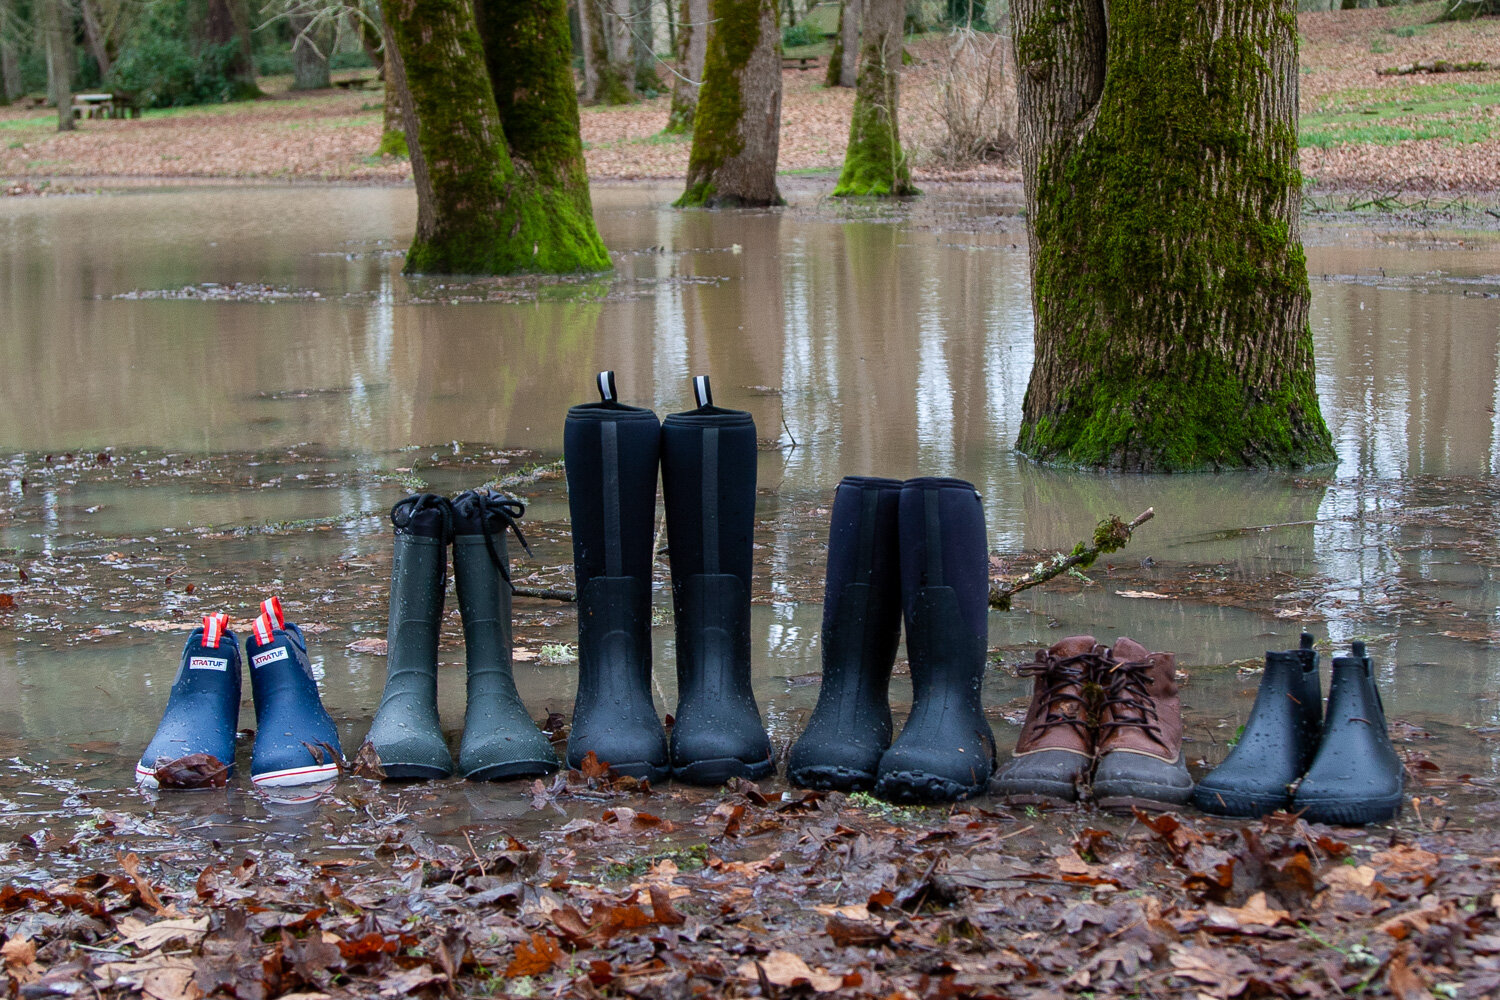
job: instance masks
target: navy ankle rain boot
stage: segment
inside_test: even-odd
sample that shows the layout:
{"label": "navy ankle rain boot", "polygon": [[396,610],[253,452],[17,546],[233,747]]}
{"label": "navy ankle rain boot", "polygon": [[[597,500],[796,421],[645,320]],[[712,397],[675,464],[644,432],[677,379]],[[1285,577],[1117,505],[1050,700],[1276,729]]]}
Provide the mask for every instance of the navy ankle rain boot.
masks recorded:
{"label": "navy ankle rain boot", "polygon": [[898,511],[902,483],[895,480],[853,476],[842,479],[835,493],[828,544],[822,635],[822,681],[817,704],[805,731],[789,753],[788,778],[794,786],[847,791],[872,789],[880,759],[891,742],[893,729],[888,697],[889,682],[899,641],[901,618]]}
{"label": "navy ankle rain boot", "polygon": [[156,766],[194,754],[207,754],[223,764],[226,778],[232,776],[241,688],[241,665],[237,637],[227,629],[228,614],[204,615],[202,626],[194,630],[187,640],[161,723],[135,768],[135,779],[145,787],[157,787]]}
{"label": "navy ankle rain boot", "polygon": [[318,686],[309,661],[305,638],[298,626],[283,619],[279,598],[266,599],[246,644],[257,723],[251,766],[252,781],[259,786],[298,786],[336,779],[342,757],[339,740],[333,721],[321,703]]}
{"label": "navy ankle rain boot", "polygon": [[374,748],[388,779],[430,779],[450,776],[454,764],[440,725],[437,704],[437,652],[446,581],[447,548],[452,539],[454,516],[451,501],[436,494],[413,494],[396,503],[391,514],[395,536],[387,638],[387,676],[379,709],[366,739]]}
{"label": "navy ankle rain boot", "polygon": [[1254,704],[1238,741],[1224,761],[1197,784],[1192,803],[1206,813],[1232,817],[1258,817],[1289,807],[1291,800],[1290,786],[1307,770],[1317,749],[1322,723],[1322,699],[1318,653],[1313,649],[1314,636],[1303,632],[1299,649],[1266,653],[1266,663]]}
{"label": "navy ankle rain boot", "polygon": [[524,504],[487,491],[467,491],[454,498],[454,579],[466,641],[467,695],[465,722],[458,760],[458,772],[468,780],[485,781],[541,776],[558,771],[559,763],[551,745],[525,709],[513,678],[511,611],[512,589],[505,535],[508,528],[525,549],[526,545],[516,520],[524,513]]}
{"label": "navy ankle rain boot", "polygon": [[567,766],[578,770],[590,751],[620,774],[661,782],[670,775],[667,738],[652,698],[651,594],[658,466],[661,426],[653,411],[617,402],[613,372],[601,372],[597,378],[602,402],[571,407],[565,423],[564,450],[577,588],[579,678],[567,750]]}
{"label": "navy ankle rain boot", "polygon": [[981,498],[970,483],[956,479],[923,477],[904,482],[899,505],[900,566],[902,602],[914,696],[913,708],[901,733],[880,761],[874,794],[890,801],[920,803],[951,801],[969,797],[985,789],[995,765],[995,740],[982,708],[981,689],[987,662],[988,552]]}
{"label": "navy ankle rain boot", "polygon": [[1312,762],[1293,796],[1291,808],[1308,821],[1351,826],[1387,821],[1398,815],[1403,803],[1404,768],[1389,738],[1385,715],[1364,642],[1352,642],[1350,656],[1333,658],[1331,687],[1320,742]]}
{"label": "navy ankle rain boot", "polygon": [[750,413],[713,406],[707,375],[693,379],[698,408],[666,417],[662,427],[662,472],[675,617],[678,701],[670,744],[673,776],[692,784],[719,785],[735,777],[758,780],[774,772],[772,751],[751,687],[750,605],[757,452],[755,425]]}

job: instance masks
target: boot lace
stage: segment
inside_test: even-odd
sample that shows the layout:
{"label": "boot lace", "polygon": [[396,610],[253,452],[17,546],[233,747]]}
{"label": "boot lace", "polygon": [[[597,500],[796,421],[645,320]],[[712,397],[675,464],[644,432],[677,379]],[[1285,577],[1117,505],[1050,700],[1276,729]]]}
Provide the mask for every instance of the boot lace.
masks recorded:
{"label": "boot lace", "polygon": [[[1083,696],[1084,684],[1089,679],[1090,669],[1099,658],[1090,652],[1066,658],[1045,657],[1024,665],[1018,670],[1019,676],[1039,678],[1043,686],[1041,694],[1042,716],[1037,728],[1038,734],[1059,726],[1070,726],[1085,740],[1088,734],[1087,705]],[[1076,705],[1076,714],[1064,710],[1069,704]]]}
{"label": "boot lace", "polygon": [[411,494],[397,502],[391,509],[390,518],[394,526],[403,530],[407,529],[416,515],[426,511],[435,509],[440,512],[443,526],[442,540],[446,543],[450,541],[453,535],[453,519],[454,515],[452,503],[444,496],[428,493]]}
{"label": "boot lace", "polygon": [[1100,728],[1106,732],[1129,728],[1138,729],[1165,749],[1170,749],[1161,733],[1155,699],[1149,689],[1152,665],[1149,660],[1127,661],[1111,661],[1105,661],[1102,676],[1104,691],[1104,707],[1108,713]]}
{"label": "boot lace", "polygon": [[522,501],[486,490],[465,491],[453,500],[453,507],[466,518],[478,517],[490,557],[513,594],[516,590],[510,576],[508,560],[501,559],[494,541],[497,521],[501,536],[509,529],[528,555],[532,554],[528,544],[521,531],[518,520],[525,513],[525,506]]}

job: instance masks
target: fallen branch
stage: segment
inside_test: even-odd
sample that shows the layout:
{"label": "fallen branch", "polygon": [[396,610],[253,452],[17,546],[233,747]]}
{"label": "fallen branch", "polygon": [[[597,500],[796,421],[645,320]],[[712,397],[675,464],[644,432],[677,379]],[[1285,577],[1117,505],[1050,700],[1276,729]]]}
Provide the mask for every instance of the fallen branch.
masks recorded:
{"label": "fallen branch", "polygon": [[1392,76],[1413,75],[1421,73],[1440,74],[1444,73],[1485,72],[1494,69],[1497,65],[1482,61],[1472,61],[1456,62],[1440,59],[1427,59],[1414,63],[1376,70],[1378,76]]}
{"label": "fallen branch", "polygon": [[1010,582],[992,581],[989,596],[989,607],[1004,611],[1011,610],[1011,598],[1019,592],[1039,585],[1074,568],[1088,568],[1100,555],[1116,551],[1128,544],[1134,530],[1154,516],[1154,508],[1149,508],[1127,524],[1114,515],[1098,523],[1091,544],[1080,543],[1068,554],[1057,553],[1051,560],[1039,564],[1030,572]]}
{"label": "fallen branch", "polygon": [[576,603],[576,591],[551,588],[539,588],[520,586],[515,586],[512,593],[517,596],[571,603]]}

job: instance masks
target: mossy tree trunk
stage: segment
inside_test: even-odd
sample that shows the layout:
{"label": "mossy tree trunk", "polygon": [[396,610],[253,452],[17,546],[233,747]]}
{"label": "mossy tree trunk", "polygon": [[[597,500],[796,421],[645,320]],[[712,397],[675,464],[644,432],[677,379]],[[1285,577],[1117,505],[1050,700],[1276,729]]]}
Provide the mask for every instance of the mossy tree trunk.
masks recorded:
{"label": "mossy tree trunk", "polygon": [[838,86],[851,87],[856,86],[859,68],[861,23],[866,0],[842,0],[837,31],[830,57],[825,81],[828,86]]}
{"label": "mossy tree trunk", "polygon": [[329,58],[335,37],[334,26],[325,16],[313,17],[305,12],[289,16],[289,25],[293,35],[292,57],[293,65],[293,90],[325,89],[331,86]]}
{"label": "mossy tree trunk", "polygon": [[1301,181],[1297,163],[1297,28],[1292,0],[1014,0],[1013,16],[1035,318],[1035,356],[1017,448],[1039,460],[1124,470],[1162,471],[1244,467],[1294,467],[1334,458],[1315,390],[1305,262],[1299,228]]}
{"label": "mossy tree trunk", "polygon": [[584,53],[584,100],[591,104],[615,105],[628,103],[634,98],[630,85],[631,67],[618,51],[619,24],[613,0],[578,0],[582,46]]}
{"label": "mossy tree trunk", "polygon": [[225,47],[232,53],[224,68],[225,77],[229,81],[231,90],[228,98],[238,100],[262,96],[256,81],[253,62],[250,17],[246,0],[208,0],[204,29],[208,40],[215,45]]}
{"label": "mossy tree trunk", "polygon": [[653,95],[661,90],[661,81],[658,75],[654,48],[655,28],[653,10],[653,0],[630,0],[628,7],[629,55],[632,65],[635,91],[642,95]]}
{"label": "mossy tree trunk", "polygon": [[777,0],[710,0],[710,32],[689,160],[686,191],[676,203],[680,207],[738,207],[783,204],[774,176],[778,152],[782,85],[781,50]]}
{"label": "mossy tree trunk", "polygon": [[406,261],[406,272],[498,274],[537,271],[554,273],[608,269],[610,260],[595,230],[583,164],[564,0],[389,0],[387,13],[406,81],[415,128],[408,130],[419,202],[418,229]]}
{"label": "mossy tree trunk", "polygon": [[692,131],[703,75],[709,30],[708,0],[681,0],[676,36],[676,50],[677,66],[673,85],[671,109],[665,133],[686,134]]}
{"label": "mossy tree trunk", "polygon": [[[395,43],[388,18],[383,9],[380,16],[380,25],[384,98],[383,105],[383,130],[377,153],[382,156],[407,156],[411,159],[415,181],[420,163],[422,180],[417,182],[418,191],[431,190],[425,177],[425,165],[409,139],[417,134],[418,126],[399,50]],[[423,203],[419,197],[419,214]]]}
{"label": "mossy tree trunk", "polygon": [[918,193],[911,181],[909,163],[900,143],[898,121],[900,67],[905,11],[905,0],[866,0],[861,37],[861,59],[849,141],[840,177],[833,193],[837,196],[905,196]]}

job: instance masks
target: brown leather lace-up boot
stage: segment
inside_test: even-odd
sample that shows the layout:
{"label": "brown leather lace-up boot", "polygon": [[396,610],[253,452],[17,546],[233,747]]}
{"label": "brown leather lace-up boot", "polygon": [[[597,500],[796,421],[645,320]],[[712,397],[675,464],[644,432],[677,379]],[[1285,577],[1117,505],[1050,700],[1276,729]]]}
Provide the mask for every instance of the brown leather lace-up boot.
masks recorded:
{"label": "brown leather lace-up boot", "polygon": [[1182,730],[1181,711],[1175,675],[1175,656],[1170,653],[1152,653],[1133,640],[1121,638],[1105,652],[1103,668],[1097,678],[1105,693],[1100,716],[1093,795],[1100,808],[1126,809],[1133,807],[1162,809],[1187,803],[1194,786],[1181,751]]}
{"label": "brown leather lace-up boot", "polygon": [[1073,802],[1079,798],[1078,787],[1085,779],[1093,761],[1093,745],[1084,689],[1104,668],[1103,651],[1093,636],[1072,636],[1057,643],[1044,652],[1037,652],[1036,661],[1021,668],[1020,674],[1034,678],[1033,692],[1022,731],[1011,759],[991,781],[991,792],[1014,803]]}

